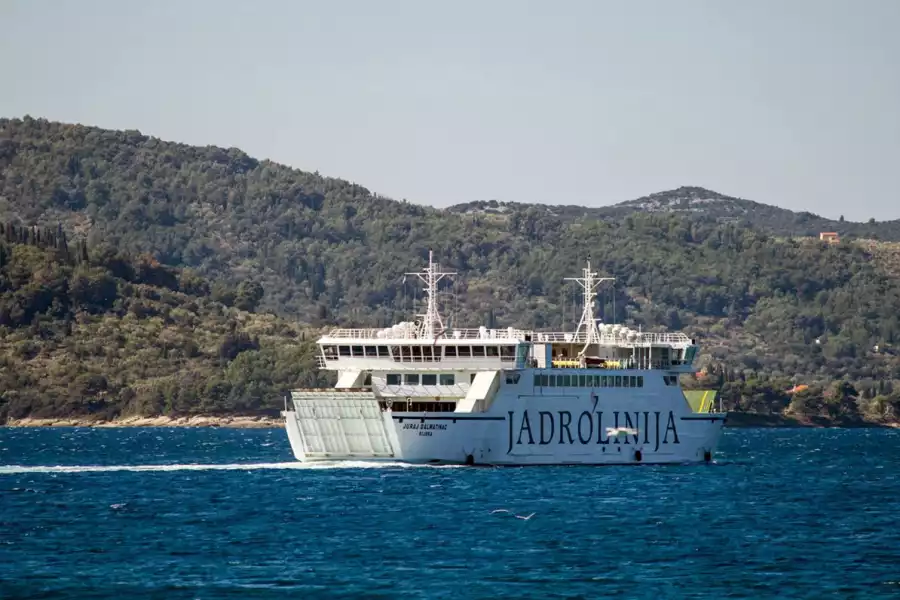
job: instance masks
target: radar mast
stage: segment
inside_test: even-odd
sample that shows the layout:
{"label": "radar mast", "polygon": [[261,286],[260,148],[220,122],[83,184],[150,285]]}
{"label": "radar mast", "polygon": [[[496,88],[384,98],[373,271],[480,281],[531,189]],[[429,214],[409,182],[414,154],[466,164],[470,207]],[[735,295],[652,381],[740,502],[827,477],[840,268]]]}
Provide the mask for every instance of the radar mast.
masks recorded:
{"label": "radar mast", "polygon": [[441,272],[438,264],[433,262],[433,252],[429,249],[429,266],[421,272],[415,273],[406,273],[406,275],[415,275],[426,284],[424,288],[427,303],[425,314],[416,315],[422,317],[422,321],[418,328],[417,334],[419,338],[434,339],[444,331],[444,326],[437,305],[437,284],[443,277],[457,274],[452,272]]}
{"label": "radar mast", "polygon": [[598,273],[591,271],[590,259],[588,259],[586,268],[582,269],[583,275],[579,278],[565,278],[576,282],[583,288],[583,311],[573,339],[577,339],[584,328],[586,342],[578,356],[583,356],[591,344],[600,344],[600,336],[596,321],[594,317],[594,300],[597,294],[595,290],[598,285],[605,281],[615,281],[613,277],[597,277]]}

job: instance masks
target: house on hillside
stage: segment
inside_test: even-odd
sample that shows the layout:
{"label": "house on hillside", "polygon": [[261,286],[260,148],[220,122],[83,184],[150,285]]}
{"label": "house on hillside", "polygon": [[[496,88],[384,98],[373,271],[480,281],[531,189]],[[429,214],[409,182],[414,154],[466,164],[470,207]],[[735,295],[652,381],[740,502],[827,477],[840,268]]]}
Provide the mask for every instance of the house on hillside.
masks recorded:
{"label": "house on hillside", "polygon": [[830,243],[839,243],[840,240],[837,232],[820,232],[820,238],[819,236],[820,241],[824,241]]}

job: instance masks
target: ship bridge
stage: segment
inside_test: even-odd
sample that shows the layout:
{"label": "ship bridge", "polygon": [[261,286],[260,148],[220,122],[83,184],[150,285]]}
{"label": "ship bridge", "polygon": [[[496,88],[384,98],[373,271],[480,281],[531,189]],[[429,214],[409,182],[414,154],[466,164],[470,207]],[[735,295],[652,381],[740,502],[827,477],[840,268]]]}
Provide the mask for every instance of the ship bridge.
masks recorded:
{"label": "ship bridge", "polygon": [[441,272],[430,256],[428,269],[416,275],[425,282],[426,309],[418,322],[402,322],[386,328],[336,328],[317,340],[321,352],[317,356],[319,368],[334,370],[392,371],[414,369],[484,370],[520,368],[591,368],[690,371],[698,350],[696,342],[681,332],[667,333],[645,332],[617,324],[605,324],[594,318],[597,285],[614,278],[600,278],[591,269],[589,260],[581,278],[569,278],[580,284],[584,291],[584,307],[578,326],[571,332],[542,332],[511,327],[457,329],[445,328],[436,304],[437,283],[442,277],[454,274]]}

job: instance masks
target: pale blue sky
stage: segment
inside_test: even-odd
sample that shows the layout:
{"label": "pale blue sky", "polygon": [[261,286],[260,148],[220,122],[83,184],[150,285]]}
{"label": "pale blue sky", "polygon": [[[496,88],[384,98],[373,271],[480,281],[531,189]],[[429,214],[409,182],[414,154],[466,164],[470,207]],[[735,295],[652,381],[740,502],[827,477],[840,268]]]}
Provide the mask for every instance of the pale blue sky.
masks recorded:
{"label": "pale blue sky", "polygon": [[695,185],[784,207],[857,220],[900,218],[900,0],[776,0],[466,1],[192,1],[0,0],[0,116],[33,116],[144,132],[168,140],[239,147],[254,156],[355,181],[380,194],[438,206],[478,199],[593,205],[610,204],[682,185]]}

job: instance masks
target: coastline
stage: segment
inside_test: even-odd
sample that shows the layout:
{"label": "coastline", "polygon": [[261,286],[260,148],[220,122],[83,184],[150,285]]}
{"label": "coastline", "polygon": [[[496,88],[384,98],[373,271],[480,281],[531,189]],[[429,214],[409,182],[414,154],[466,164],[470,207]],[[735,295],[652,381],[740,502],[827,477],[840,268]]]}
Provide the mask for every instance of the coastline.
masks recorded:
{"label": "coastline", "polygon": [[97,427],[104,428],[127,427],[216,427],[249,429],[280,428],[284,426],[283,420],[275,417],[255,416],[209,416],[196,415],[176,417],[159,416],[153,417],[128,417],[111,420],[100,420],[88,418],[32,418],[10,419],[6,422],[5,427]]}
{"label": "coastline", "polygon": [[[10,419],[2,426],[11,427],[95,427],[104,428],[127,427],[216,427],[246,429],[280,429],[285,425],[281,417],[235,415],[221,416],[187,415],[178,417],[158,416],[135,416],[109,420],[100,420],[87,417],[32,418]],[[726,428],[900,428],[900,423],[842,419],[830,419],[823,417],[799,417],[783,415],[752,413],[727,412]]]}
{"label": "coastline", "polygon": [[887,422],[840,418],[835,419],[819,416],[796,416],[771,414],[733,412],[728,412],[725,427],[730,428],[900,428],[900,422]]}

